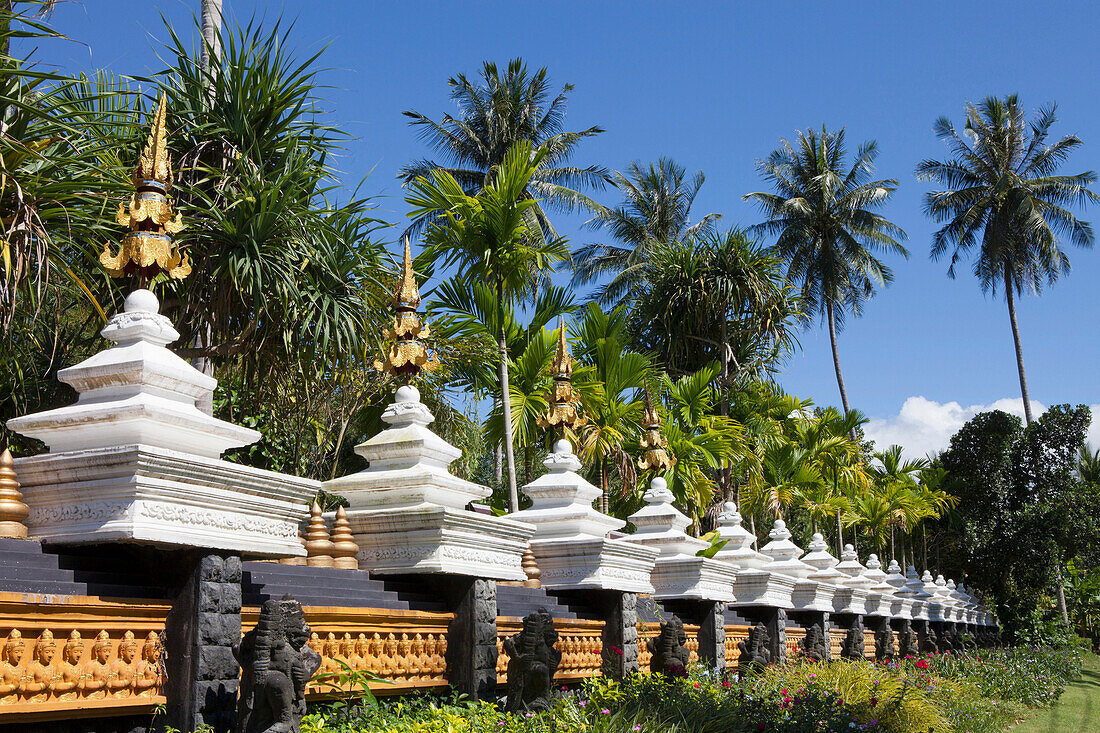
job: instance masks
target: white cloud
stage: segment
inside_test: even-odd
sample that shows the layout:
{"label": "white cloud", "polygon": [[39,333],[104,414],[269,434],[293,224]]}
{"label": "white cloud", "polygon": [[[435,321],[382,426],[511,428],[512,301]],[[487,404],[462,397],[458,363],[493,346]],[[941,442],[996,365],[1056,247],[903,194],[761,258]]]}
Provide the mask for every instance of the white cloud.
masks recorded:
{"label": "white cloud", "polygon": [[[866,436],[875,441],[877,449],[881,449],[896,444],[902,446],[907,458],[917,458],[942,451],[948,447],[951,437],[971,418],[978,413],[993,410],[1001,410],[1023,418],[1023,402],[1021,398],[1002,398],[990,404],[969,405],[965,407],[954,401],[942,403],[919,396],[913,396],[906,399],[898,414],[885,418],[871,418],[865,428]],[[1091,405],[1093,420],[1087,435],[1088,443],[1100,449],[1100,405]],[[1042,414],[1046,407],[1033,400],[1032,409],[1034,415]]]}

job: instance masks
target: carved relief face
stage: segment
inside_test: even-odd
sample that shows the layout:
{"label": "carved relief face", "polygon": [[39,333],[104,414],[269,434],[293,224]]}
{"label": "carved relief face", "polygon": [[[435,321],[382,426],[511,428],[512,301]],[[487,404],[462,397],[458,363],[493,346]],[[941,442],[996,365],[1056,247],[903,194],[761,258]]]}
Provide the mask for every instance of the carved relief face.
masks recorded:
{"label": "carved relief face", "polygon": [[105,644],[101,644],[96,646],[94,651],[96,659],[102,664],[107,662],[110,655],[110,646]]}
{"label": "carved relief face", "polygon": [[45,665],[49,665],[52,661],[55,655],[55,644],[46,644],[44,645],[39,645],[37,651],[37,658],[40,664]]}
{"label": "carved relief face", "polygon": [[119,652],[119,656],[125,663],[130,663],[134,660],[136,653],[135,645],[131,644],[124,644],[120,646]]}
{"label": "carved relief face", "polygon": [[79,661],[83,651],[82,646],[73,644],[65,646],[64,654],[64,658],[69,664],[76,665]]}
{"label": "carved relief face", "polygon": [[151,663],[157,661],[159,654],[159,646],[157,643],[150,641],[143,646],[143,659]]}
{"label": "carved relief face", "polygon": [[6,643],[4,647],[4,658],[11,665],[16,666],[20,663],[25,649],[25,645],[23,641],[19,640],[13,640]]}

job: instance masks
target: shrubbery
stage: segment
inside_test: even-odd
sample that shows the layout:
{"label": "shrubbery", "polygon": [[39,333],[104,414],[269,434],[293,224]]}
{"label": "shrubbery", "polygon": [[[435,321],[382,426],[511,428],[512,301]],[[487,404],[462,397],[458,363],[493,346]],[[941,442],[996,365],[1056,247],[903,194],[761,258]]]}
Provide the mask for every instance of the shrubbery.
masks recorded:
{"label": "shrubbery", "polygon": [[770,668],[741,684],[713,671],[694,667],[685,678],[672,679],[640,673],[620,682],[601,678],[590,679],[579,688],[563,692],[550,711],[512,716],[489,702],[473,703],[457,697],[410,696],[354,707],[322,705],[303,721],[302,733],[494,733],[652,733],[672,731],[679,733],[793,733],[867,731],[897,733],[966,731],[970,733],[997,733],[1025,715],[1029,708],[1051,706],[1061,694],[1067,681],[1078,675],[1082,656],[1076,648],[1056,649],[1025,648],[978,651],[971,655],[938,654],[888,663],[840,660],[825,664],[804,661]]}

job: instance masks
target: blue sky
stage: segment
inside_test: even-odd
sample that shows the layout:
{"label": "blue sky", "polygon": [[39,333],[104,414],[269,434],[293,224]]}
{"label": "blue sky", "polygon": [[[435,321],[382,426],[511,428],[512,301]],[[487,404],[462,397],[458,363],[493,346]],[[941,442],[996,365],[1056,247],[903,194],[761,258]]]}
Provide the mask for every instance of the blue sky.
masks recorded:
{"label": "blue sky", "polygon": [[[1029,110],[1056,100],[1060,117],[1055,134],[1078,133],[1086,142],[1062,172],[1100,169],[1100,102],[1095,59],[1095,30],[1100,14],[1093,3],[713,3],[433,2],[370,3],[347,0],[263,2],[224,0],[229,22],[258,14],[296,18],[292,41],[307,52],[326,44],[326,103],[334,119],[356,136],[339,166],[352,185],[369,174],[363,190],[378,195],[382,218],[403,224],[407,210],[394,174],[406,161],[429,153],[399,113],[411,107],[435,117],[453,110],[444,81],[456,72],[475,74],[482,61],[523,57],[532,66],[547,65],[555,83],[574,83],[567,122],[573,130],[599,123],[607,132],[581,146],[576,161],[618,168],[666,155],[708,176],[694,211],[723,213],[725,225],[756,223],[760,216],[740,196],[764,187],[753,166],[782,139],[807,126],[846,127],[851,147],[870,137],[880,143],[879,175],[898,179],[901,187],[885,214],[908,232],[909,260],[891,259],[896,277],[840,335],[841,356],[850,400],[874,419],[870,432],[882,442],[902,441],[912,454],[938,448],[963,420],[982,406],[1020,397],[1004,298],[983,295],[967,269],[954,281],[927,255],[934,225],[921,213],[921,194],[928,188],[912,176],[919,159],[946,155],[931,126],[940,114],[961,121],[965,101],[1016,92]],[[1073,273],[1039,298],[1025,297],[1018,308],[1032,399],[1042,403],[1100,403],[1100,384],[1094,377],[1100,350],[1094,331],[1100,252],[1070,250]],[[49,44],[38,56],[71,71],[107,68],[119,74],[145,74],[162,67],[155,54],[166,34],[159,15],[162,11],[181,35],[189,32],[200,0],[88,0],[62,3],[53,16],[53,25],[79,43]],[[839,403],[825,329],[815,327],[801,334],[802,350],[792,358],[781,380],[787,390],[823,404]],[[578,244],[595,237],[570,218],[560,226]],[[1096,221],[1095,207],[1082,218]]]}

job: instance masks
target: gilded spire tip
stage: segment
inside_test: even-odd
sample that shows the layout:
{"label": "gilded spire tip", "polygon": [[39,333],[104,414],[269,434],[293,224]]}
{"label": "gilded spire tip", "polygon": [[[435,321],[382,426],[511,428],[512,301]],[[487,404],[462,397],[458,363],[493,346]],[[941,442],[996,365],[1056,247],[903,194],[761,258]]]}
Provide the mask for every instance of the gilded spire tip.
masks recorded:
{"label": "gilded spire tip", "polygon": [[375,360],[374,365],[377,370],[392,373],[409,381],[421,371],[434,369],[438,364],[433,356],[429,356],[424,340],[430,335],[430,330],[417,313],[417,308],[421,302],[414,271],[409,238],[405,236],[403,266],[397,280],[394,296],[394,306],[395,312],[392,329],[386,329],[383,333],[384,338],[393,340],[382,360]]}
{"label": "gilded spire tip", "polygon": [[136,190],[127,203],[120,202],[116,218],[118,225],[128,227],[131,231],[123,238],[118,254],[113,254],[108,244],[99,259],[112,278],[137,273],[145,283],[163,271],[172,279],[182,279],[192,272],[187,254],[172,242],[172,236],[183,229],[182,216],[174,213],[168,195],[174,183],[167,139],[167,95],[162,91],[153,119],[146,144],[133,173],[132,180]]}
{"label": "gilded spire tip", "polygon": [[661,422],[660,417],[652,399],[648,384],[643,386],[644,396],[644,404],[642,420],[642,426],[645,431],[640,443],[642,450],[642,455],[638,460],[638,467],[644,470],[648,469],[656,472],[670,470],[678,460],[667,452],[667,440],[660,432]]}

